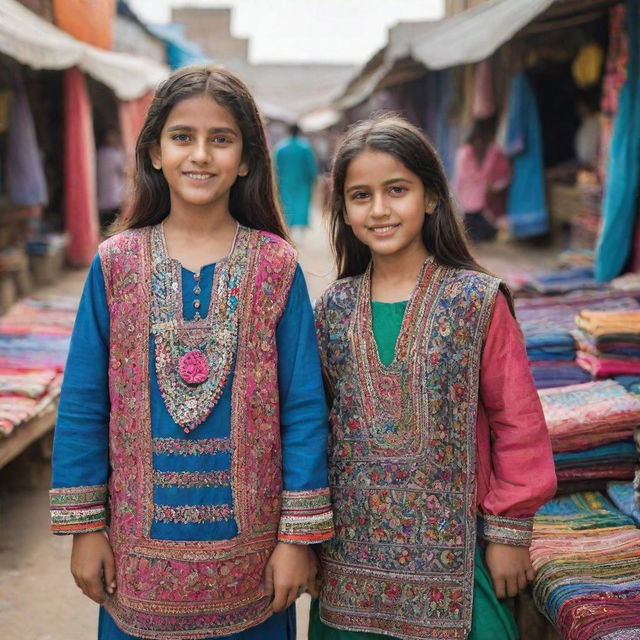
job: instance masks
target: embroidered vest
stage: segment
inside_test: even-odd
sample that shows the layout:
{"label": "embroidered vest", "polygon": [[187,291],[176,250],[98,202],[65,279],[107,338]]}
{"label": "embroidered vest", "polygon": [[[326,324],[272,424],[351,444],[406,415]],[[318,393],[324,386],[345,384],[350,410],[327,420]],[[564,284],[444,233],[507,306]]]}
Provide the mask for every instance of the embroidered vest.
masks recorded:
{"label": "embroidered vest", "polygon": [[499,281],[483,274],[439,266],[428,260],[405,312],[393,362],[387,367],[380,362],[372,330],[369,273],[337,282],[321,299],[316,310],[322,365],[334,395],[330,415],[330,482],[334,509],[335,537],[322,546],[323,581],[320,606],[321,619],[337,628],[397,635],[402,638],[465,639],[470,629],[476,525],[475,432],[481,352]]}
{"label": "embroidered vest", "polygon": [[245,241],[238,244],[244,266],[236,284],[239,315],[235,370],[232,389],[231,468],[234,513],[239,532],[233,539],[217,541],[170,541],[149,538],[154,509],[153,495],[152,438],[150,419],[149,362],[151,299],[150,287],[152,264],[150,227],[118,234],[101,245],[100,257],[105,280],[110,317],[109,391],[111,400],[109,493],[111,517],[109,537],[115,555],[118,589],[105,605],[120,627],[131,635],[153,639],[191,639],[232,634],[256,625],[271,615],[269,598],[263,595],[261,584],[265,564],[275,545],[281,509],[282,478],[276,344],[275,330],[284,308],[297,264],[293,250],[283,241],[267,233],[241,228]]}

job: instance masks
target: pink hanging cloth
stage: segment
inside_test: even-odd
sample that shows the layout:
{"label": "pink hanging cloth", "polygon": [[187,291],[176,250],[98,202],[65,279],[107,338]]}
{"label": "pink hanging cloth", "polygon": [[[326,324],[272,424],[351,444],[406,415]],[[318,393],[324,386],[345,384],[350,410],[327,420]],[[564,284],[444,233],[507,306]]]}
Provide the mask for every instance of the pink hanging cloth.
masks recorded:
{"label": "pink hanging cloth", "polygon": [[472,110],[474,119],[484,119],[495,115],[496,111],[493,82],[493,74],[490,60],[486,59],[477,64],[475,68],[474,75],[473,104]]}
{"label": "pink hanging cloth", "polygon": [[134,157],[137,138],[144,123],[147,110],[152,100],[153,96],[152,92],[148,92],[137,99],[119,102],[119,116],[121,133],[123,145],[128,158]]}
{"label": "pink hanging cloth", "polygon": [[96,184],[95,147],[91,106],[83,75],[77,68],[69,68],[64,73],[65,145],[65,177],[64,181],[65,199],[65,225],[70,237],[68,249],[68,259],[73,266],[89,266],[96,252],[99,240],[99,222],[97,209]]}

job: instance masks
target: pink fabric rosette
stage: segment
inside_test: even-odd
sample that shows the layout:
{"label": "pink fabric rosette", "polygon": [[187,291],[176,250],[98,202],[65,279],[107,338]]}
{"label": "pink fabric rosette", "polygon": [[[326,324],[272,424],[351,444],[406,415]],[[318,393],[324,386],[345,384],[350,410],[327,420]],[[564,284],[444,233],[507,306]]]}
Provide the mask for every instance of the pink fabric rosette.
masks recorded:
{"label": "pink fabric rosette", "polygon": [[186,353],[180,358],[178,366],[179,376],[188,384],[199,384],[207,380],[209,373],[209,365],[207,359],[201,350],[193,350]]}

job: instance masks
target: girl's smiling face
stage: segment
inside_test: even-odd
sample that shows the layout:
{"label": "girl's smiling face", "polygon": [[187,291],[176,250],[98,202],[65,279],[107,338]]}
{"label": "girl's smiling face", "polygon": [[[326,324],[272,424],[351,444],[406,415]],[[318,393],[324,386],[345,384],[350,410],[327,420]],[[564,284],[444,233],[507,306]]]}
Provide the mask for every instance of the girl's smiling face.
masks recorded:
{"label": "girl's smiling face", "polygon": [[416,251],[425,252],[422,238],[422,229],[425,216],[433,212],[435,205],[432,198],[426,191],[420,177],[412,172],[394,156],[388,153],[367,149],[349,163],[344,186],[345,220],[359,240],[370,248],[373,256],[407,255]]}
{"label": "girl's smiling face", "polygon": [[231,113],[206,94],[201,94],[183,100],[176,104],[169,114],[161,132],[159,143],[149,151],[154,168],[161,169],[168,184],[171,197],[171,209],[206,209],[221,206],[228,210],[230,190],[238,176],[246,175],[247,167],[243,159],[243,142],[240,128]]}

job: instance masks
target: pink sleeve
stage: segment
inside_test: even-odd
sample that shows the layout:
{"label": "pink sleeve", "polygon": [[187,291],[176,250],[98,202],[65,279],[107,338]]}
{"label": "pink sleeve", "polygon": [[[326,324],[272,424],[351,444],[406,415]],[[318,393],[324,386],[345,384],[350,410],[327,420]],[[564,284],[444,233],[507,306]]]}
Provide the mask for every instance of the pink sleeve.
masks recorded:
{"label": "pink sleeve", "polygon": [[480,390],[481,413],[488,424],[489,433],[488,446],[490,461],[486,491],[479,495],[479,535],[489,541],[528,546],[530,542],[534,513],[555,494],[556,478],[550,441],[540,401],[530,372],[524,340],[518,324],[511,314],[505,297],[499,292],[485,342],[481,363]]}

